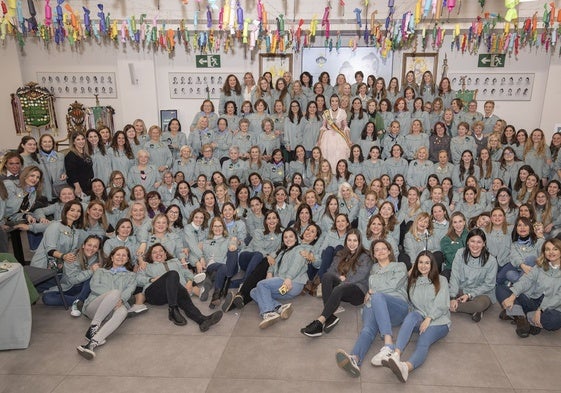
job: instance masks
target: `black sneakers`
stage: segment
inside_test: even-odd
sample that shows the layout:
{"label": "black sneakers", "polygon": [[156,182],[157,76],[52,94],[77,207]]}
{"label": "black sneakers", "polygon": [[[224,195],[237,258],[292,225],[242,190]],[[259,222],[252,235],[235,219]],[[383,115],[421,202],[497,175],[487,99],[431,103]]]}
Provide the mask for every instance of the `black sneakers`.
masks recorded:
{"label": "black sneakers", "polygon": [[338,323],[340,320],[337,316],[333,315],[331,315],[331,316],[327,318],[325,323],[323,329],[325,333],[330,333]]}
{"label": "black sneakers", "polygon": [[302,334],[303,334],[309,337],[318,337],[322,335],[323,333],[323,324],[318,320],[314,320],[308,325],[300,330]]}

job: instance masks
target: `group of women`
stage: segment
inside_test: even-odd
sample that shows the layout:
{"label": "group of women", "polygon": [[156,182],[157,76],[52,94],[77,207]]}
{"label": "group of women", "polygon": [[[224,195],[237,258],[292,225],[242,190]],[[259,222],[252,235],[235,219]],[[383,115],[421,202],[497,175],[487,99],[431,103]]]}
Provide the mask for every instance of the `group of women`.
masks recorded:
{"label": "group of women", "polygon": [[[178,326],[187,323],[184,314],[205,332],[227,312],[255,300],[259,308],[261,329],[290,317],[294,306],[288,301],[304,291],[323,298],[323,309],[301,333],[314,338],[330,332],[339,322],[340,302],[363,306],[363,328],[352,352],[337,351],[337,364],[354,376],[359,376],[361,362],[379,332],[385,343],[371,364],[389,367],[402,381],[425,360],[429,346],[448,333],[451,312],[467,313],[477,323],[497,297],[504,309],[500,318],[514,321],[520,338],[561,327],[561,301],[558,297],[561,219],[557,214],[561,192],[561,134],[554,134],[548,147],[542,130],[517,130],[493,114],[494,102],[484,103],[484,114],[477,112],[477,101],[469,102],[465,111],[444,77],[437,86],[431,73],[426,71],[419,86],[410,71],[399,90],[397,78],[387,81],[357,72],[352,86],[341,74],[333,87],[324,72],[316,84],[306,71],[295,81],[288,73],[274,83],[266,73],[254,84],[252,74],[246,72],[242,84],[234,74],[227,77],[217,112],[211,100],[205,100],[186,133],[177,119],[171,120],[165,132],[138,119],[113,134],[105,127],[72,134],[68,154],[57,153],[53,136],[23,137],[17,152],[6,154],[0,198],[4,232],[27,231],[34,254],[31,265],[60,269],[66,302],[72,303],[72,316],[84,314],[93,320],[79,353],[89,359],[126,317],[147,311],[144,303],[169,305],[169,319]],[[405,362],[400,357],[414,331],[420,334],[414,354]],[[223,310],[204,315],[191,301],[192,296]],[[45,288],[44,304],[61,305],[63,300],[50,288]],[[392,326],[402,325],[395,344],[392,335]]]}

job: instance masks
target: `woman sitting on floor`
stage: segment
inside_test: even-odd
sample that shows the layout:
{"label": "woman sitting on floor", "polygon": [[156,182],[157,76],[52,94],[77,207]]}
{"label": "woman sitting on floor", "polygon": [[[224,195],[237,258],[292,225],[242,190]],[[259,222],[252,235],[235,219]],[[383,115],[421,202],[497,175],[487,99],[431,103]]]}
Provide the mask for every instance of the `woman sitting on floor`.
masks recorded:
{"label": "woman sitting on floor", "polygon": [[346,236],[345,247],[337,253],[331,266],[321,279],[322,289],[322,296],[324,307],[320,316],[304,328],[300,332],[309,337],[317,337],[321,336],[323,332],[328,333],[335,327],[339,320],[335,313],[342,300],[350,303],[355,306],[361,305],[364,301],[364,297],[368,287],[368,278],[371,266],[371,259],[362,245],[360,233],[357,229],[351,229]]}
{"label": "woman sitting on floor", "polygon": [[360,377],[360,365],[378,333],[383,337],[385,346],[372,358],[371,363],[375,366],[382,366],[383,360],[387,361],[394,351],[392,332],[392,326],[396,326],[401,324],[408,312],[408,306],[406,289],[407,275],[405,264],[396,261],[390,243],[384,240],[378,240],[372,243],[371,250],[375,262],[372,268],[369,279],[369,290],[365,298],[365,306],[362,313],[363,327],[353,349],[350,354],[341,349],[336,352],[337,365],[354,377]]}
{"label": "woman sitting on floor", "polygon": [[77,347],[78,354],[91,361],[96,355],[94,351],[98,346],[105,344],[106,338],[116,330],[127,317],[128,300],[136,289],[136,275],[133,271],[130,251],[124,246],[114,248],[103,268],[97,269],[90,281],[91,292],[84,304],[83,313],[92,320],[85,336],[89,343]]}
{"label": "woman sitting on floor", "polygon": [[288,319],[293,311],[291,303],[281,304],[278,300],[289,300],[301,293],[307,278],[307,263],[304,257],[300,254],[301,248],[298,247],[298,235],[294,229],[288,228],[282,234],[283,243],[276,257],[268,256],[270,266],[265,279],[259,282],[255,288],[251,290],[250,294],[252,298],[258,305],[260,314],[263,319],[259,325],[260,328],[265,328],[275,323],[280,319]]}
{"label": "woman sitting on floor", "polygon": [[[448,283],[445,277],[439,275],[438,261],[430,251],[422,251],[417,257],[408,280],[407,290],[412,309],[405,318],[399,330],[395,350],[388,360],[382,364],[391,369],[401,382],[407,382],[409,372],[421,366],[425,360],[431,345],[446,336],[449,332],[450,320]],[[415,331],[419,333],[417,344],[413,353],[407,361],[402,361],[400,356],[410,342],[412,334]]]}
{"label": "woman sitting on floor", "polygon": [[168,317],[175,325],[182,326],[188,323],[179,310],[184,310],[185,315],[197,323],[201,332],[205,332],[222,318],[222,311],[218,311],[208,316],[204,316],[191,300],[191,294],[200,295],[200,289],[192,283],[198,284],[205,280],[206,275],[202,273],[194,275],[188,267],[175,258],[160,244],[156,243],[149,248],[145,257],[147,264],[146,268],[137,275],[137,284],[142,286],[148,303],[156,305],[169,304]]}

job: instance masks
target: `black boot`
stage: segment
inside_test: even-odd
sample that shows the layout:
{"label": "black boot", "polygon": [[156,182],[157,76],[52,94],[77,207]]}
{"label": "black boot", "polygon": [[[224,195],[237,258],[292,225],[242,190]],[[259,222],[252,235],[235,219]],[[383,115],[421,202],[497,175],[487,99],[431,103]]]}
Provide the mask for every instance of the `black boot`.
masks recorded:
{"label": "black boot", "polygon": [[184,318],[179,309],[178,306],[169,306],[168,311],[169,309],[169,313],[168,317],[170,321],[172,321],[175,325],[182,326],[187,324],[187,320]]}
{"label": "black boot", "polygon": [[215,289],[212,296],[211,301],[209,304],[209,308],[213,309],[220,305],[221,301],[221,290],[219,290]]}
{"label": "black boot", "polygon": [[516,316],[514,317],[516,324],[516,332],[519,337],[524,338],[528,337],[530,333],[530,325],[526,317],[527,316]]}
{"label": "black boot", "polygon": [[229,286],[230,288],[231,279],[232,279],[231,277],[227,277],[225,280],[225,281],[220,293],[221,298],[225,298],[228,292]]}

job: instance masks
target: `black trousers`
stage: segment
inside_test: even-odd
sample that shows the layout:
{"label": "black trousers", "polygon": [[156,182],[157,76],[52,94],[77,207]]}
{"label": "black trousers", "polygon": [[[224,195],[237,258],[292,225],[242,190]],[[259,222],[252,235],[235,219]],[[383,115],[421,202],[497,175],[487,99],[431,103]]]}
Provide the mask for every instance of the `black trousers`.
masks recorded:
{"label": "black trousers", "polygon": [[324,304],[324,308],[321,314],[326,318],[330,317],[337,309],[342,301],[348,302],[355,306],[361,305],[364,301],[365,293],[355,284],[344,283],[335,273],[330,272],[326,272],[321,279],[322,289],[322,299]]}
{"label": "black trousers", "polygon": [[250,291],[255,288],[258,282],[266,278],[267,272],[270,265],[265,257],[255,268],[253,271],[246,279],[243,283],[239,292],[243,297],[245,305],[252,301],[252,299],[250,295]]}
{"label": "black trousers", "polygon": [[150,285],[145,292],[146,299],[149,304],[160,305],[169,304],[169,306],[179,306],[185,313],[187,317],[199,324],[205,320],[205,318],[197,307],[194,305],[186,288],[180,284],[179,275],[177,271],[172,270],[167,272]]}

